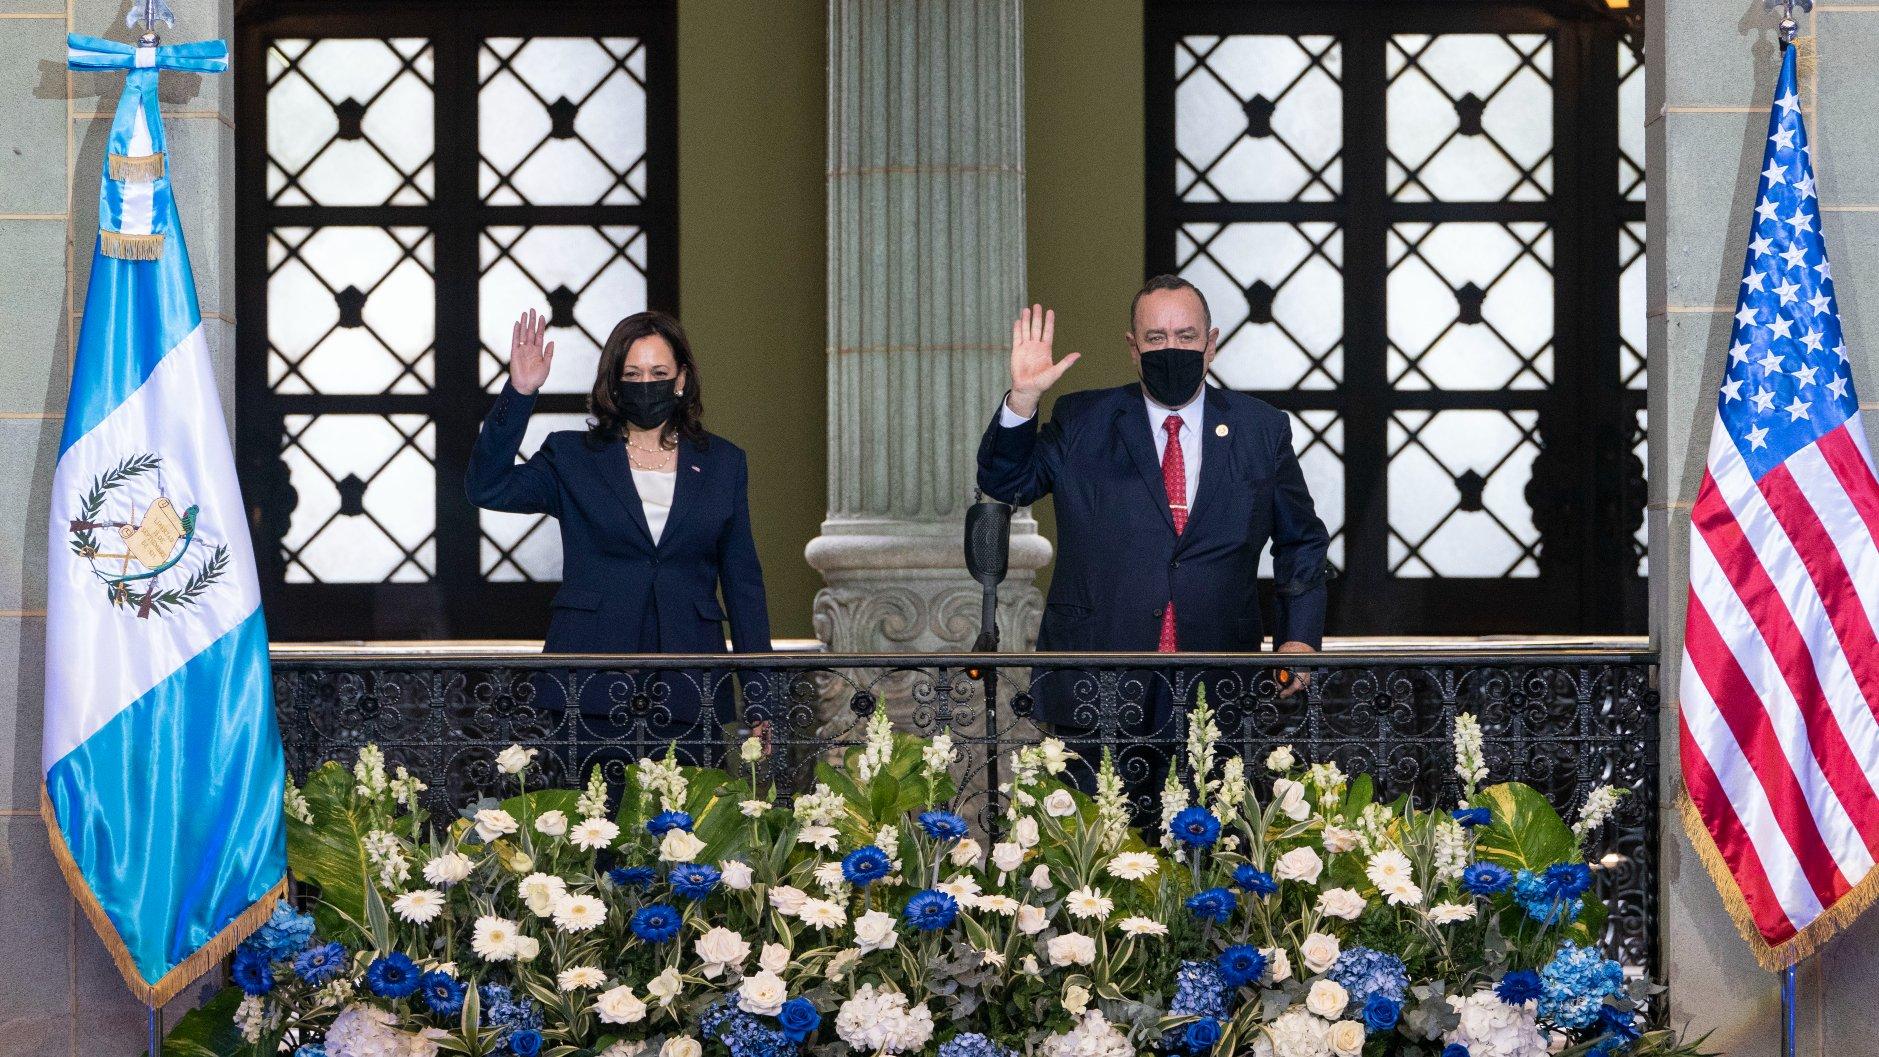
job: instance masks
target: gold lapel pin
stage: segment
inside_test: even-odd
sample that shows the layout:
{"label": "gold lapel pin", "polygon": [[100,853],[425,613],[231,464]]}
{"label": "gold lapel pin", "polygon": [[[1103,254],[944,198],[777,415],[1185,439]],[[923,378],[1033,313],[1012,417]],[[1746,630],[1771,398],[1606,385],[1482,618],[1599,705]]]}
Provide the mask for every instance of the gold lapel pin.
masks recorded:
{"label": "gold lapel pin", "polygon": [[1227,437],[1230,431],[1228,425],[1224,423],[1221,423],[1216,426],[1215,432],[1216,436],[1223,437]]}

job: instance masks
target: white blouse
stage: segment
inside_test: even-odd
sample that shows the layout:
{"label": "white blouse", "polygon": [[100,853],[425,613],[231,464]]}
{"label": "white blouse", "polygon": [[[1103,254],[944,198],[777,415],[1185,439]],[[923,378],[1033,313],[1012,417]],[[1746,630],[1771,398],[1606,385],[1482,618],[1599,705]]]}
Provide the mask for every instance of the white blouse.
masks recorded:
{"label": "white blouse", "polygon": [[635,486],[642,502],[645,518],[654,543],[658,543],[662,535],[672,504],[677,471],[652,471],[633,468],[632,473]]}

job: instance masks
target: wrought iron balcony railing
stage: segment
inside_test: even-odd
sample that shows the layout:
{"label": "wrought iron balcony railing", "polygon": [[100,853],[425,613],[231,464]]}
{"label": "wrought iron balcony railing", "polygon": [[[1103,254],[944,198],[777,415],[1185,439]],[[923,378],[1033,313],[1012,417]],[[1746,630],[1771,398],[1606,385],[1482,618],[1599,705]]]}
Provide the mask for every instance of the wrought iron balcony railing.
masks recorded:
{"label": "wrought iron balcony railing", "polygon": [[[898,728],[927,737],[946,730],[958,748],[959,809],[990,827],[998,816],[1000,771],[1011,748],[1057,733],[1090,755],[1112,752],[1146,818],[1167,761],[1184,768],[1187,706],[1204,691],[1222,732],[1222,749],[1260,762],[1275,746],[1292,745],[1302,760],[1337,762],[1347,774],[1371,774],[1381,796],[1410,795],[1423,805],[1452,804],[1458,795],[1451,738],[1457,713],[1472,712],[1483,726],[1491,780],[1523,780],[1540,790],[1569,818],[1593,788],[1610,783],[1631,792],[1598,839],[1598,889],[1611,909],[1604,942],[1614,957],[1657,971],[1659,764],[1655,655],[1630,648],[1456,650],[1316,654],[1302,667],[1296,655],[1111,654],[618,656],[280,650],[273,659],[277,704],[291,771],[298,777],[327,758],[348,761],[368,742],[427,782],[431,808],[450,814],[496,787],[495,754],[512,743],[536,749],[547,780],[576,785],[596,765],[617,785],[627,764],[676,744],[693,761],[715,763],[754,729],[771,747],[762,765],[784,794],[809,786],[815,762],[860,742],[867,715],[884,706]],[[1283,697],[1305,674],[1309,685]]]}

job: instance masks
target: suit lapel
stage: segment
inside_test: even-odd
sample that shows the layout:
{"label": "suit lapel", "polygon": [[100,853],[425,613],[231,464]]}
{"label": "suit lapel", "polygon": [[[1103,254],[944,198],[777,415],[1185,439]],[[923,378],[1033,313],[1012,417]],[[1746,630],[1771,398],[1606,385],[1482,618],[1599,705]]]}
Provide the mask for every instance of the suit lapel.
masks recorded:
{"label": "suit lapel", "polygon": [[627,456],[624,440],[617,439],[610,442],[602,449],[600,463],[601,475],[625,508],[649,546],[652,542],[651,531],[645,517],[643,503],[632,477],[631,466]]}
{"label": "suit lapel", "polygon": [[662,549],[676,536],[698,494],[708,473],[700,452],[691,441],[681,439],[678,447],[673,500],[659,544]]}
{"label": "suit lapel", "polygon": [[1114,429],[1136,465],[1155,506],[1160,512],[1169,529],[1173,531],[1173,520],[1154,440],[1149,431],[1147,410],[1138,386],[1129,386],[1122,390],[1121,406],[1115,411]]}
{"label": "suit lapel", "polygon": [[1209,386],[1205,389],[1203,420],[1198,426],[1200,433],[1201,458],[1200,475],[1196,485],[1196,494],[1190,498],[1190,518],[1184,537],[1193,535],[1202,515],[1219,501],[1215,496],[1231,477],[1229,464],[1232,451],[1231,433],[1222,436],[1218,427],[1226,425],[1227,401],[1217,388]]}

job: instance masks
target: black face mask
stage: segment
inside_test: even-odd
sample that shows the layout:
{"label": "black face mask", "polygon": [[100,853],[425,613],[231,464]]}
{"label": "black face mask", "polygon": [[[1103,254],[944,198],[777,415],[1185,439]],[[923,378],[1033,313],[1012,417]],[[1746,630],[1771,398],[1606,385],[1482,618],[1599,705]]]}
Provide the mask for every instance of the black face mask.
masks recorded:
{"label": "black face mask", "polygon": [[1140,367],[1143,385],[1148,395],[1162,406],[1177,408],[1186,405],[1199,390],[1204,380],[1206,366],[1204,350],[1179,348],[1158,348],[1144,351],[1140,354]]}
{"label": "black face mask", "polygon": [[671,417],[679,402],[675,378],[642,382],[617,382],[614,389],[614,400],[622,416],[633,425],[642,430],[650,430],[664,426]]}

